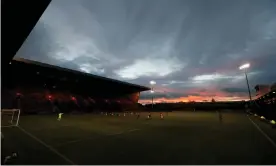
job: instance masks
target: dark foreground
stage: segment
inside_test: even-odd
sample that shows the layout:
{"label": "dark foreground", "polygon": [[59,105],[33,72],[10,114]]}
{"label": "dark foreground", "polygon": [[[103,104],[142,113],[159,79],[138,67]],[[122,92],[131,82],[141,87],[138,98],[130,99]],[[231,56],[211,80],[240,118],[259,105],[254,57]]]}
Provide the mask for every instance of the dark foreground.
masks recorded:
{"label": "dark foreground", "polygon": [[[135,116],[120,117],[99,115],[64,115],[62,121],[57,121],[55,116],[39,115],[41,116],[21,116],[20,128],[1,128],[5,138],[2,144],[2,154],[9,154],[14,151],[18,152],[18,157],[13,160],[11,164],[79,164],[77,165],[86,164],[259,164],[276,164],[276,147],[256,127],[245,114],[228,112],[223,112],[223,121],[220,123],[217,112],[173,112],[166,115],[164,120],[160,120],[158,113],[153,113],[153,120],[145,120],[146,114],[137,120]],[[262,123],[254,117],[249,117],[276,143],[276,131],[266,124]]]}

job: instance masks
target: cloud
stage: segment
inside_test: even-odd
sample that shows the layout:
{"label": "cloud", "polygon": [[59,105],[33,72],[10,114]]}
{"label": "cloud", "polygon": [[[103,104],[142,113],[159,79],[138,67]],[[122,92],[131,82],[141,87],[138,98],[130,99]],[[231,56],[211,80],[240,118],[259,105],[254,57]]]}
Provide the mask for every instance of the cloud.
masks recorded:
{"label": "cloud", "polygon": [[183,64],[180,64],[175,58],[169,59],[159,59],[147,58],[143,60],[139,60],[139,59],[132,64],[121,69],[115,71],[116,74],[125,79],[134,79],[138,78],[142,76],[156,76],[163,77],[176,71],[178,71],[182,69],[183,68]]}
{"label": "cloud", "polygon": [[91,64],[87,63],[83,64],[80,65],[80,70],[87,73],[95,73],[100,74],[104,73],[104,69],[101,68],[101,66],[92,66]]}
{"label": "cloud", "polygon": [[191,78],[192,80],[196,82],[207,81],[212,81],[222,79],[228,79],[233,78],[233,77],[225,75],[220,74],[218,73],[214,73],[216,74],[211,74],[197,75]]}
{"label": "cloud", "polygon": [[145,93],[141,94],[140,99],[151,99],[152,97],[157,98],[162,98],[173,99],[181,97],[188,97],[188,94],[180,93],[172,93],[160,92],[156,92],[152,93],[148,92],[149,93]]}
{"label": "cloud", "polygon": [[[235,0],[231,1],[209,0],[188,1],[178,0],[150,0],[129,1],[121,0],[68,0],[64,1],[52,1],[23,45],[15,56],[25,58],[102,76],[148,86],[151,79],[157,81],[156,90],[167,90],[168,95],[174,96],[186,100],[186,95],[190,95],[195,98],[203,96],[214,95],[228,100],[242,98],[244,94],[236,92],[226,92],[227,88],[246,88],[244,73],[237,68],[242,64],[250,61],[251,66],[248,71],[249,84],[251,88],[260,83],[265,84],[270,84],[276,81],[275,69],[276,57],[276,0]],[[159,98],[172,99],[165,95]],[[200,89],[207,89],[207,92],[200,92]],[[176,92],[182,95],[175,95]]]}
{"label": "cloud", "polygon": [[240,92],[247,93],[248,91],[248,89],[244,88],[223,88],[222,90],[226,92],[231,92],[229,93],[234,92]]}

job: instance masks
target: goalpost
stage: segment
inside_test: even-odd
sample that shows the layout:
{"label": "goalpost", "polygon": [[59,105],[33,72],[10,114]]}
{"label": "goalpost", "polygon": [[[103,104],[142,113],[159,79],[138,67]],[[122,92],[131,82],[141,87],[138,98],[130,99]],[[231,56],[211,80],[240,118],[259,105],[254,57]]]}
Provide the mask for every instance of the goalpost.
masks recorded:
{"label": "goalpost", "polygon": [[7,127],[18,126],[19,122],[20,114],[20,109],[1,109],[1,127]]}

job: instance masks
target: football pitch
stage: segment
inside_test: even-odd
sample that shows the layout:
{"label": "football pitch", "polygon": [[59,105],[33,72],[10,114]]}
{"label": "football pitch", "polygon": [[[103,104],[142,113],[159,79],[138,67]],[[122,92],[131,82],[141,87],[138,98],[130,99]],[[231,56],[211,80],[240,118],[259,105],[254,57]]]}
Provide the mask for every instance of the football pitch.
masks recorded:
{"label": "football pitch", "polygon": [[18,158],[11,160],[11,164],[22,164],[26,165],[37,164],[49,165],[54,164],[73,164],[77,165],[88,164],[110,164],[114,165],[119,164],[142,164],[220,164],[276,164],[276,131],[268,125],[261,122],[254,117],[250,117],[242,113],[222,112],[222,121],[219,120],[217,112],[212,112],[176,112],[164,113],[164,120],[159,119],[159,113],[152,113],[152,120],[146,120],[147,113],[143,113],[138,120],[135,115],[119,116],[112,116],[85,114],[81,115],[68,115],[64,114],[61,121],[57,121],[56,116],[52,115],[30,115],[21,117],[19,127],[1,128],[4,138],[1,148],[2,154],[8,155],[12,152],[18,152]]}

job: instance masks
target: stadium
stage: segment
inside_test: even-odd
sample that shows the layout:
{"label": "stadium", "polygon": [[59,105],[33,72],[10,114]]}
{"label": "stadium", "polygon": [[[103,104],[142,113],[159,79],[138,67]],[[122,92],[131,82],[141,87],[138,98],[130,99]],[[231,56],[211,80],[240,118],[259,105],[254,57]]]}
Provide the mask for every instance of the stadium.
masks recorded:
{"label": "stadium", "polygon": [[[32,30],[38,20],[52,0],[37,1],[2,1],[2,36],[2,57],[1,112],[1,164],[9,165],[94,165],[98,164],[115,165],[143,165],[198,164],[249,165],[276,164],[275,104],[275,83],[268,90],[252,101],[222,102],[161,103],[142,106],[138,101],[141,92],[147,91],[151,88],[95,75],[80,72],[22,58],[14,58],[14,56]],[[26,22],[17,23],[21,20]]]}
{"label": "stadium", "polygon": [[95,110],[109,111],[108,107],[112,108],[115,111],[119,111],[123,108],[128,109],[134,109],[138,107],[139,92],[149,90],[149,88],[109,79],[102,77],[89,75],[78,72],[51,66],[23,59],[15,59],[10,62],[10,64],[8,69],[10,77],[3,83],[2,96],[6,96],[2,100],[2,107],[7,108],[18,108],[22,110],[22,113],[47,113],[47,111],[51,110],[53,103],[58,104],[61,110],[67,112],[76,111],[97,111]]}
{"label": "stadium", "polygon": [[276,83],[274,83],[274,84],[266,86],[262,86],[258,85],[255,86],[256,92],[257,95],[255,100],[254,101],[253,109],[257,115],[262,116],[269,122],[271,122],[275,121],[276,117],[276,110],[275,112],[276,104]]}

